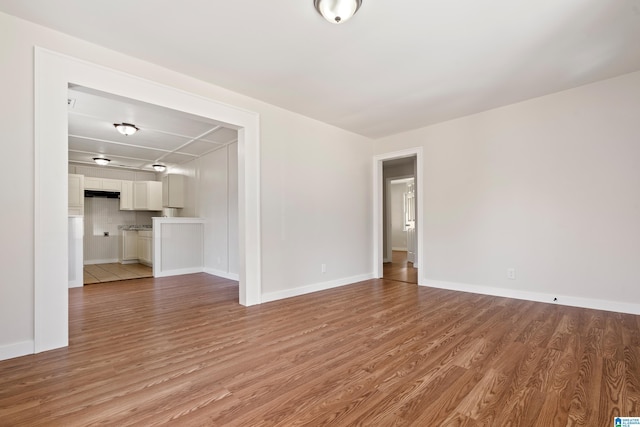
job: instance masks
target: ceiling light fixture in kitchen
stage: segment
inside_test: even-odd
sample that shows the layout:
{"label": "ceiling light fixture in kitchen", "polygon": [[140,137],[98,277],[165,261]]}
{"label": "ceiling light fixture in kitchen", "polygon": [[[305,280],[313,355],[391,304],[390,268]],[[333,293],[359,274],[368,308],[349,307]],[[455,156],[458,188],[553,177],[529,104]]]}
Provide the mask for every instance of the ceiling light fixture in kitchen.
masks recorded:
{"label": "ceiling light fixture in kitchen", "polygon": [[99,165],[101,166],[105,166],[110,163],[110,159],[107,158],[95,157],[97,158],[93,158],[94,162]]}
{"label": "ceiling light fixture in kitchen", "polygon": [[121,134],[126,136],[131,135],[135,133],[140,129],[133,124],[125,123],[121,123],[119,124],[114,124],[114,126]]}
{"label": "ceiling light fixture in kitchen", "polygon": [[160,172],[164,172],[166,170],[166,166],[161,164],[153,164],[152,167],[153,167],[155,171]]}
{"label": "ceiling light fixture in kitchen", "polygon": [[358,10],[362,4],[362,0],[314,0],[314,6],[319,13],[328,21],[335,24],[339,24],[344,22],[351,18]]}

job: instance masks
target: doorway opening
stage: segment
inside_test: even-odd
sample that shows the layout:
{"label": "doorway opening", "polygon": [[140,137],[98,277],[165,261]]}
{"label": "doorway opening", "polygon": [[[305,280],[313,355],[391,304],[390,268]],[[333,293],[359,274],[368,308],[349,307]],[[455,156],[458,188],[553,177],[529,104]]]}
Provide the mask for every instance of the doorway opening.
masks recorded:
{"label": "doorway opening", "polygon": [[422,182],[422,147],[409,149],[375,156],[373,180],[374,196],[374,225],[373,234],[374,250],[373,254],[374,270],[374,277],[421,284],[421,269],[423,249],[423,232],[420,222],[423,210],[422,197],[419,196]]}
{"label": "doorway opening", "polygon": [[[417,284],[417,269],[415,265],[417,253],[416,225],[415,168],[415,157],[405,159],[404,164],[393,161],[383,162],[383,175],[386,170],[388,175],[403,168],[412,174],[399,178],[385,177],[384,205],[385,209],[385,252],[383,270],[383,278],[410,283]],[[387,162],[394,165],[388,167]]]}
{"label": "doorway opening", "polygon": [[238,131],[238,166],[239,294],[239,303],[247,306],[261,303],[260,185],[259,114],[165,85],[37,47],[35,51],[35,94],[34,165],[35,173],[34,228],[34,334],[33,349],[36,353],[68,345],[68,285],[69,281],[68,226],[68,168],[67,95],[68,85],[71,83],[212,119],[226,123]]}

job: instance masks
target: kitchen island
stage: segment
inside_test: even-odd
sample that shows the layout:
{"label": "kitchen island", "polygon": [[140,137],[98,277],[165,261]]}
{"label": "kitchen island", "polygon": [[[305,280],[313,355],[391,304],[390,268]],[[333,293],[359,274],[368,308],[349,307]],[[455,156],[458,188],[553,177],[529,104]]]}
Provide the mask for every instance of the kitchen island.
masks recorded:
{"label": "kitchen island", "polygon": [[161,277],[202,272],[204,271],[204,226],[206,221],[202,218],[182,217],[153,217],[153,235],[152,239],[153,245],[152,253],[153,257],[153,271],[154,277]]}

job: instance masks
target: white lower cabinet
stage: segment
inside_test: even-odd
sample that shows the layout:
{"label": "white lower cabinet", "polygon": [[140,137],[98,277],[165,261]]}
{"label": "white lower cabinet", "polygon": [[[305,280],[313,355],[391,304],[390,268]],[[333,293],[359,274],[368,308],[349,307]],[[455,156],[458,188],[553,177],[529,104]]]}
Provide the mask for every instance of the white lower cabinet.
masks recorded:
{"label": "white lower cabinet", "polygon": [[138,252],[138,258],[139,262],[149,265],[152,265],[153,261],[152,252],[152,231],[138,231],[138,244],[137,248]]}
{"label": "white lower cabinet", "polygon": [[148,230],[122,230],[121,255],[121,262],[125,263],[136,261],[151,266],[153,262],[152,235],[152,231]]}
{"label": "white lower cabinet", "polygon": [[134,261],[138,259],[138,231],[132,230],[122,230],[121,261]]}

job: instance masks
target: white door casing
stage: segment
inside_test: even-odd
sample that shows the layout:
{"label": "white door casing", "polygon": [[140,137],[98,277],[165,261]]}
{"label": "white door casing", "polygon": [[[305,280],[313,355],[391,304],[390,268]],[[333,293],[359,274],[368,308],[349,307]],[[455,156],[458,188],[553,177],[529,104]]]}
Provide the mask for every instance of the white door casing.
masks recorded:
{"label": "white door casing", "polygon": [[68,208],[67,103],[67,91],[70,83],[79,85],[225,122],[238,130],[239,157],[238,164],[240,287],[240,303],[247,306],[261,303],[260,175],[259,114],[231,106],[168,86],[41,48],[35,47],[35,78],[34,85],[35,101],[34,158],[35,181],[34,220],[34,353],[68,346],[68,234],[67,212]]}
{"label": "white door casing", "polygon": [[415,184],[412,182],[408,182],[406,190],[404,194],[404,208],[405,230],[407,234],[407,261],[412,263],[415,265],[417,257],[416,233],[415,192]]}
{"label": "white door casing", "polygon": [[416,203],[416,248],[417,256],[413,267],[418,268],[418,285],[424,285],[422,278],[424,269],[420,258],[423,253],[424,235],[424,227],[419,226],[423,216],[423,199],[420,195],[423,179],[423,147],[417,147],[409,149],[376,155],[373,159],[373,172],[372,176],[373,194],[373,254],[374,277],[379,278],[383,277],[383,184],[383,161],[416,156],[415,187],[417,192]]}

